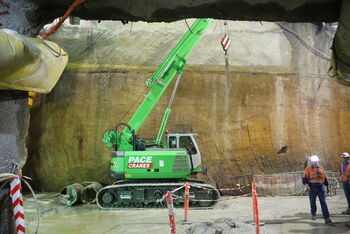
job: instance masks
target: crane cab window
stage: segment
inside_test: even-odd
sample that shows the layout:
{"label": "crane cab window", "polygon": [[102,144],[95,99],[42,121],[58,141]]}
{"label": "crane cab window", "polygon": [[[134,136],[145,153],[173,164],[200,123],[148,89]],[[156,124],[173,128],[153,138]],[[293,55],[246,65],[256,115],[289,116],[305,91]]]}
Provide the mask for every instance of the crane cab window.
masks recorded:
{"label": "crane cab window", "polygon": [[179,148],[185,148],[189,150],[190,150],[191,154],[196,154],[197,152],[197,151],[192,140],[190,136],[180,136],[179,141]]}
{"label": "crane cab window", "polygon": [[177,148],[177,138],[175,136],[171,136],[170,138],[169,136],[169,148]]}

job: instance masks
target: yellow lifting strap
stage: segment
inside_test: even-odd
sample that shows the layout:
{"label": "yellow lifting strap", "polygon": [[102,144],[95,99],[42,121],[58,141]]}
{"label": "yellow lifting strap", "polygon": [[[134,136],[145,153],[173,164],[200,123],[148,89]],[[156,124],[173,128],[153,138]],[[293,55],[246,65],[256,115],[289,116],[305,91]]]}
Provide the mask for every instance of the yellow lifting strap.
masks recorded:
{"label": "yellow lifting strap", "polygon": [[55,43],[49,41],[45,41],[39,38],[34,38],[23,36],[12,30],[6,29],[0,29],[0,89],[10,89],[36,92],[41,93],[48,93],[54,87],[62,73],[68,61],[68,56],[66,52]]}

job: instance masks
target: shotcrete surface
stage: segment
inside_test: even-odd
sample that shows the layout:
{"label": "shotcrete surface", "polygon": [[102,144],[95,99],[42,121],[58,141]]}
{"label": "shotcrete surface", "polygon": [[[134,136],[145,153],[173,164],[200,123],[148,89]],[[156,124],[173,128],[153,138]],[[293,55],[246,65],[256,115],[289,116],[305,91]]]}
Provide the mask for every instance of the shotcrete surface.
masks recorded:
{"label": "shotcrete surface", "polygon": [[5,91],[1,90],[0,93],[0,162],[0,173],[13,173],[16,165],[21,168],[25,163],[27,156],[27,149],[25,146],[25,138],[27,135],[27,131],[29,123],[29,109],[27,105],[27,92]]}
{"label": "shotcrete surface", "polygon": [[[95,205],[71,207],[64,207],[58,204],[58,199],[49,198],[45,199],[48,194],[39,194],[42,213],[41,220],[41,224],[39,233],[82,233],[86,234],[133,233],[148,233],[159,234],[168,233],[170,230],[168,218],[168,211],[166,208],[154,209],[121,209],[112,211],[108,211],[99,209]],[[341,215],[341,211],[346,207],[346,201],[343,194],[327,198],[328,205],[334,225],[330,226],[324,224],[318,203],[317,221],[310,220],[309,207],[309,200],[307,196],[289,197],[259,197],[259,202],[260,220],[265,225],[261,227],[261,233],[271,234],[280,233],[317,233],[321,234],[338,233],[348,233],[350,228],[345,226],[345,222],[350,220],[350,216]],[[204,234],[217,233],[229,234],[236,233],[248,234],[255,233],[255,228],[252,224],[253,217],[252,210],[252,197],[223,197],[222,201],[218,203],[211,209],[202,210],[196,209],[190,209],[188,218],[193,223],[189,225],[182,224],[183,216],[183,209],[179,208],[175,209],[177,228],[177,233],[185,234],[196,233]],[[35,204],[31,197],[25,200],[25,207],[28,223],[29,233],[34,230],[36,224],[35,217]],[[237,228],[228,228],[231,223],[236,223]]]}

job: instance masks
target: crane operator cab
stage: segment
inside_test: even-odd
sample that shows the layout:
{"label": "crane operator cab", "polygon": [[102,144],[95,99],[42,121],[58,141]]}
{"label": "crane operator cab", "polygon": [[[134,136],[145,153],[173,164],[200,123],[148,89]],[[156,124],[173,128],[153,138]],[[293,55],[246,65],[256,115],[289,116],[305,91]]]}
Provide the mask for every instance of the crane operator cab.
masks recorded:
{"label": "crane operator cab", "polygon": [[166,136],[169,147],[170,148],[183,148],[187,149],[190,158],[190,162],[192,169],[193,172],[196,173],[200,172],[201,168],[201,155],[197,144],[195,138],[199,134],[189,133],[168,133]]}

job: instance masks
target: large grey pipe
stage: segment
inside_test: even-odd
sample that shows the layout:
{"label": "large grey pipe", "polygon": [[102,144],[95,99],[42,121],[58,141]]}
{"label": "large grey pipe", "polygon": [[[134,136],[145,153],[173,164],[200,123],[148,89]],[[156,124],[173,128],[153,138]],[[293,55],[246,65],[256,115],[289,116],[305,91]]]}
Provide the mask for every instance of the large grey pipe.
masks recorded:
{"label": "large grey pipe", "polygon": [[340,83],[344,85],[350,86],[350,41],[349,43],[350,37],[350,0],[343,0],[341,10],[338,26],[333,45],[333,56],[331,64],[331,69],[333,73],[334,78]]}

